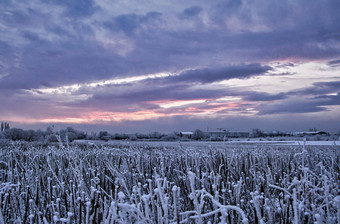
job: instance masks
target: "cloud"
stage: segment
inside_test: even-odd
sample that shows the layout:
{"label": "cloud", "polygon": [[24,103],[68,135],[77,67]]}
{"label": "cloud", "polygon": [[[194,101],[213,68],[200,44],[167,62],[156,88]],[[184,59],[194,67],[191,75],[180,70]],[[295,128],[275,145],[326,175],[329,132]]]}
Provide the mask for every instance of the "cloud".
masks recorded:
{"label": "cloud", "polygon": [[340,105],[340,92],[339,92],[332,95],[324,95],[315,97],[316,100],[321,100],[320,104],[323,105],[329,106],[334,105]]}
{"label": "cloud", "polygon": [[294,100],[292,101],[287,101],[278,103],[270,104],[261,104],[256,108],[259,112],[258,113],[259,115],[278,114],[304,113],[308,113],[317,112],[327,111],[327,108],[321,106],[319,102],[307,101],[298,101]]}
{"label": "cloud", "polygon": [[340,59],[336,60],[332,60],[327,63],[328,65],[332,67],[336,67],[340,66]]}
{"label": "cloud", "polygon": [[50,0],[46,1],[57,5],[63,6],[65,9],[64,15],[71,17],[79,18],[91,16],[97,9],[98,11],[98,6],[96,6],[93,0],[83,0],[79,2],[75,1],[61,0]]}
{"label": "cloud", "polygon": [[308,88],[300,89],[288,92],[287,94],[292,95],[311,95],[315,96],[327,94],[331,94],[335,92],[338,92],[340,88],[340,81],[332,81],[330,82],[319,82],[313,83],[313,86]]}
{"label": "cloud", "polygon": [[271,94],[263,92],[247,92],[248,95],[247,95],[243,98],[248,101],[268,101],[281,100],[287,98],[287,95],[283,93],[275,94]]}
{"label": "cloud", "polygon": [[[239,29],[254,29],[285,30],[298,29],[300,28],[304,30],[311,29],[315,29],[319,31],[323,31],[328,28],[334,28],[340,26],[335,22],[340,17],[336,12],[340,7],[339,2],[331,0],[321,1],[316,1],[306,7],[306,1],[281,1],[280,3],[262,0],[251,1],[237,0],[231,1],[218,1],[213,7],[215,19],[217,21],[222,22],[233,17],[233,22],[237,22]],[[323,25],[324,29],[321,29]],[[253,28],[250,27],[252,24]]]}
{"label": "cloud", "polygon": [[185,100],[208,99],[213,99],[221,97],[225,95],[227,91],[217,89],[211,90],[202,88],[194,89],[190,88],[190,85],[182,84],[173,85],[157,86],[153,85],[148,87],[143,85],[137,85],[127,86],[123,91],[121,87],[120,90],[113,88],[110,91],[109,87],[105,90],[98,93],[94,93],[92,97],[88,100],[87,104],[91,105],[92,104],[96,105],[97,104],[105,105],[109,103],[112,105],[138,105],[150,102],[157,101],[168,101]]}
{"label": "cloud", "polygon": [[[40,42],[40,46],[35,45],[35,44],[28,47],[21,53],[19,61],[20,63],[20,67],[10,67],[10,75],[9,75],[0,80],[0,89],[8,88],[19,89],[26,89],[37,88],[46,86],[50,87],[89,81],[92,80],[108,78],[118,73],[126,73],[128,68],[124,66],[124,60],[118,55],[102,48],[101,46],[95,43],[91,43],[92,45],[83,42],[75,43],[69,43],[62,46],[58,45],[51,46],[49,43]],[[94,51],[101,52],[101,54],[93,54]]]}
{"label": "cloud", "polygon": [[138,15],[134,13],[130,14],[123,14],[116,17],[111,21],[106,21],[103,23],[105,28],[106,28],[113,32],[122,31],[123,31],[129,34],[133,32],[143,24],[152,23],[155,21],[160,20],[162,13],[156,12],[149,12],[145,15]]}
{"label": "cloud", "polygon": [[63,101],[67,100],[67,96],[54,96],[52,101],[50,98],[43,96],[36,96],[29,94],[24,91],[18,91],[14,92],[10,90],[3,90],[2,93],[7,95],[1,95],[0,100],[5,106],[0,108],[1,119],[11,121],[17,121],[26,122],[41,120],[49,118],[58,118],[73,117],[80,116],[83,112],[79,111],[75,111],[73,107],[66,106]]}
{"label": "cloud", "polygon": [[[152,11],[141,13],[124,10],[119,14],[116,12],[109,17],[99,15],[108,15],[107,9],[101,7],[92,1],[86,1],[79,3],[71,3],[67,1],[50,1],[40,5],[34,0],[28,8],[13,2],[9,9],[10,13],[6,13],[5,7],[0,18],[5,26],[5,33],[9,36],[0,41],[10,46],[11,51],[21,58],[11,57],[4,59],[2,64],[9,66],[6,70],[9,75],[6,79],[0,80],[0,88],[33,88],[45,86],[58,86],[69,82],[73,83],[88,82],[94,80],[168,71],[173,72],[202,66],[204,69],[192,69],[174,79],[178,79],[206,83],[213,82],[234,77],[251,76],[253,71],[245,71],[240,75],[237,70],[254,69],[254,75],[257,68],[261,72],[267,72],[266,67],[250,64],[254,61],[264,61],[291,58],[330,58],[340,54],[336,47],[339,40],[337,33],[336,13],[331,15],[325,27],[327,13],[315,12],[316,5],[310,9],[320,17],[315,27],[311,28],[303,23],[292,27],[288,26],[289,21],[285,20],[283,24],[270,25],[273,17],[277,17],[276,13],[271,13],[271,8],[278,10],[280,5],[290,8],[284,2],[273,8],[268,2],[264,10],[267,17],[261,16],[259,21],[255,20],[261,11],[257,5],[252,5],[251,12],[247,2],[239,1],[228,1],[224,7],[234,10],[234,14],[216,13],[217,9],[224,8],[220,5],[212,6],[203,2],[201,6],[184,7],[187,14],[203,13],[204,8],[205,17],[192,18],[200,25],[196,27],[177,14],[184,11],[180,6],[166,9],[159,6]],[[247,25],[243,31],[234,31],[213,18],[217,16],[223,21],[230,21],[237,17],[235,24],[264,24],[270,30],[260,31],[247,30]],[[228,64],[238,64],[245,62],[245,67],[235,66],[235,71],[228,71]],[[336,5],[327,1],[325,11],[331,13]],[[250,12],[248,19],[240,20],[246,12]],[[58,57],[52,56],[50,52],[58,52]],[[291,12],[287,10],[285,18],[291,16]],[[13,67],[16,62],[20,62],[20,67]],[[46,13],[50,3],[51,14]],[[78,19],[68,19],[72,15]],[[302,18],[308,18],[304,13]],[[109,32],[103,34],[103,29]],[[212,75],[203,77],[206,73]],[[303,8],[299,2],[297,6]]]}
{"label": "cloud", "polygon": [[[276,94],[271,94],[263,92],[250,91],[246,91],[242,88],[222,87],[205,85],[200,87],[196,87],[187,82],[176,82],[152,81],[148,80],[135,82],[129,84],[113,85],[109,85],[79,90],[77,94],[84,95],[92,95],[88,99],[75,102],[70,102],[65,105],[78,108],[85,108],[90,107],[108,111],[127,112],[134,112],[149,109],[155,110],[160,113],[165,113],[169,114],[182,112],[187,113],[190,107],[193,113],[205,111],[214,111],[214,113],[218,111],[239,111],[246,112],[246,109],[254,107],[261,101],[273,101],[285,99],[287,97],[284,93]],[[160,105],[169,103],[175,104],[171,108],[161,110]],[[178,101],[180,106],[175,106]],[[180,102],[186,102],[183,106]],[[244,99],[247,103],[240,101]]]}
{"label": "cloud", "polygon": [[[313,86],[306,88],[276,95],[277,99],[281,101],[272,103],[260,104],[257,108],[260,115],[269,114],[297,113],[309,113],[325,111],[331,110],[327,107],[335,105],[340,105],[340,81],[334,81],[332,82],[319,82],[313,83]],[[252,95],[250,97],[246,97],[246,99],[251,99]],[[274,95],[272,100],[276,100]],[[252,100],[256,102],[256,97]],[[252,94],[256,96],[257,92]],[[261,93],[259,98],[261,99]],[[269,99],[271,98],[269,95]]]}
{"label": "cloud", "polygon": [[178,75],[174,76],[169,76],[161,80],[168,82],[177,82],[198,83],[204,83],[204,84],[216,82],[236,78],[243,79],[248,78],[254,76],[261,75],[273,69],[269,66],[263,66],[259,64],[248,64],[244,65],[239,65],[229,66],[221,68],[213,68],[193,69],[183,72]]}
{"label": "cloud", "polygon": [[187,8],[184,10],[184,14],[187,16],[195,16],[197,15],[203,10],[202,7],[198,6],[193,6],[189,8]]}

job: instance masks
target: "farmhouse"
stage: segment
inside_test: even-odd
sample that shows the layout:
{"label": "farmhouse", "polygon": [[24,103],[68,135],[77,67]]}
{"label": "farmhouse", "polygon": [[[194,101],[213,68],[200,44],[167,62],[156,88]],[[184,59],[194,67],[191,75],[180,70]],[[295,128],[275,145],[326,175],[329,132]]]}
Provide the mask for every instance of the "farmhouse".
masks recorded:
{"label": "farmhouse", "polygon": [[193,134],[193,132],[181,132],[180,131],[179,136],[182,137],[192,138]]}

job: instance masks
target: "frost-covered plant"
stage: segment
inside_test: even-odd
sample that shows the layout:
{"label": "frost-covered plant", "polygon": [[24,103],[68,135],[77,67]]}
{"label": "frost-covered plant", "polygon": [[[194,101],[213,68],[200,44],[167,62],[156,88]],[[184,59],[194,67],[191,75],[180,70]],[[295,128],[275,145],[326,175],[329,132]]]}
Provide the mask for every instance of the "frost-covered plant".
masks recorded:
{"label": "frost-covered plant", "polygon": [[0,155],[0,223],[166,223],[315,223],[339,223],[340,209],[339,189],[340,155],[338,146],[324,147],[308,147],[304,146],[292,147],[281,147],[258,145],[244,145],[217,147],[211,147],[200,144],[191,146],[179,145],[154,146],[145,144],[118,143],[114,145],[105,145],[87,144],[79,145],[64,143],[60,139],[59,143],[46,145],[18,143],[1,146]]}

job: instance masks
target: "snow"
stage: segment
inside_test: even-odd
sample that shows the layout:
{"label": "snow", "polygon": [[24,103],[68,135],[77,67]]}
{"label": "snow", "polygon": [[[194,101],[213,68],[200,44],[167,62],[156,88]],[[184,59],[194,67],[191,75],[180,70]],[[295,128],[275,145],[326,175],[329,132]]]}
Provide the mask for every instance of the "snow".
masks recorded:
{"label": "snow", "polygon": [[[181,141],[152,141],[148,142],[142,141],[135,141],[131,142],[125,141],[110,141],[105,144],[110,145],[116,145],[116,144],[129,146],[132,145],[147,145],[153,147],[162,147],[165,149],[171,147],[177,147],[180,145],[187,148],[192,147],[193,151],[197,147],[224,147],[228,145],[274,145],[281,146],[279,145],[294,146],[303,146],[304,142],[303,139],[299,140],[285,140],[279,141],[275,140],[245,139],[230,139],[232,140],[224,141]],[[316,146],[334,146],[332,145],[340,146],[340,140],[332,141],[334,140],[326,141],[310,141],[306,140],[305,145]]]}

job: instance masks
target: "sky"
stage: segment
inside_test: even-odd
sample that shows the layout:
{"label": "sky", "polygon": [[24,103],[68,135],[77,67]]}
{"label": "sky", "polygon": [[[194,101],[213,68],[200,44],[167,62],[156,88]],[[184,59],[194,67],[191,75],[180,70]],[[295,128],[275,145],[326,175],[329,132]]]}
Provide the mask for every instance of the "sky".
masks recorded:
{"label": "sky", "polygon": [[234,131],[248,131],[254,128],[265,130],[305,131],[311,128],[333,132],[340,132],[340,1],[336,0],[209,0],[84,0],[80,1],[60,0],[1,0],[0,5],[0,121],[9,122],[12,127],[43,129],[50,125],[61,128],[69,126],[90,131],[107,130],[113,132],[141,132],[160,131],[164,132],[224,128]]}

